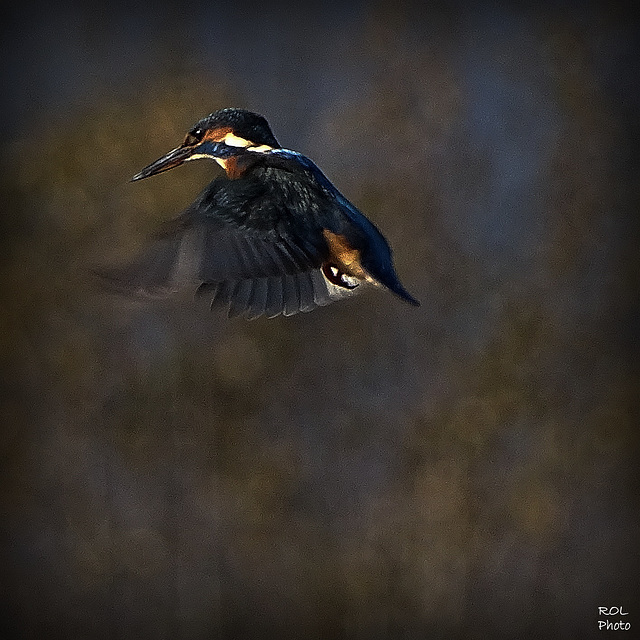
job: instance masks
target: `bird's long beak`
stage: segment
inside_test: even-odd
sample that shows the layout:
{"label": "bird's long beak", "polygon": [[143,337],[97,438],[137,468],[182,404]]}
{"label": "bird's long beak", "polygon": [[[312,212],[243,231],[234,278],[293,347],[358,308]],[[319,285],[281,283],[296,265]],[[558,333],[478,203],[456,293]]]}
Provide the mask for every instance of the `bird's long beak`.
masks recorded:
{"label": "bird's long beak", "polygon": [[182,164],[190,158],[195,152],[194,146],[186,146],[184,145],[174,149],[154,162],[147,166],[131,178],[131,181],[137,181],[163,172],[178,166]]}
{"label": "bird's long beak", "polygon": [[174,149],[143,169],[131,178],[131,181],[137,181],[163,172],[176,167],[187,161],[202,158],[226,158],[238,154],[241,150],[226,145],[222,143],[217,143],[210,141],[206,141],[201,143],[193,145],[184,144],[179,147]]}

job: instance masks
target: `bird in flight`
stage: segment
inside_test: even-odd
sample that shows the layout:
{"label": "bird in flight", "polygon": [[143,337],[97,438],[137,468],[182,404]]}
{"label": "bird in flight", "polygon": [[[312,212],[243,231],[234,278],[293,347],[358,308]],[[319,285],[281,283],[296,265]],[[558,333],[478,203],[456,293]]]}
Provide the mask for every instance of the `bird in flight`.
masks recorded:
{"label": "bird in flight", "polygon": [[188,133],[183,143],[136,174],[131,181],[144,179],[196,159],[207,158],[216,161],[224,170],[224,175],[213,180],[190,206],[176,219],[167,224],[151,245],[132,264],[105,274],[118,288],[154,295],[164,295],[188,286],[197,286],[197,296],[208,298],[212,308],[225,308],[229,317],[242,316],[246,318],[285,316],[307,311],[353,295],[370,286],[386,288],[407,303],[418,306],[419,302],[404,289],[394,270],[389,244],[378,229],[341,194],[313,162],[302,154],[280,147],[264,117],[242,109],[226,108],[215,112],[199,121]]}

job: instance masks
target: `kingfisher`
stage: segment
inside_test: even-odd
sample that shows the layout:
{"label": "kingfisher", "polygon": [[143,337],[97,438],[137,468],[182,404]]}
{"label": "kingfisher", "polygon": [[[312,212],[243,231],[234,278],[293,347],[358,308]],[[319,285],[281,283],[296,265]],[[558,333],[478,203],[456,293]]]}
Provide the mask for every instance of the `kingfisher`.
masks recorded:
{"label": "kingfisher", "polygon": [[390,246],[378,228],[341,194],[317,166],[306,156],[280,146],[264,116],[243,109],[227,108],[215,112],[197,122],[187,134],[183,143],[137,173],[131,180],[136,181],[156,175],[195,159],[212,159],[222,167],[224,174],[213,180],[184,212],[165,226],[145,252],[131,264],[110,274],[113,280],[128,290],[154,295],[164,295],[188,286],[194,286],[198,297],[206,297],[212,307],[225,309],[229,317],[289,316],[350,297],[366,288],[377,287],[387,289],[407,303],[418,307],[419,302],[404,289],[395,272]]}

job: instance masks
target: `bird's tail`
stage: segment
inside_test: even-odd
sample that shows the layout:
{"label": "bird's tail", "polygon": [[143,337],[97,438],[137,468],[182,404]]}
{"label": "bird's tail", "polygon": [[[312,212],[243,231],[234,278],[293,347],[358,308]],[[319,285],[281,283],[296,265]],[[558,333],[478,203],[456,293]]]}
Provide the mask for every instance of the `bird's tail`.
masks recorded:
{"label": "bird's tail", "polygon": [[392,272],[392,277],[387,277],[382,280],[379,280],[383,285],[406,302],[414,306],[420,306],[420,302],[407,291],[400,282],[396,274]]}
{"label": "bird's tail", "polygon": [[365,256],[361,264],[366,272],[379,284],[385,287],[406,302],[414,306],[420,306],[420,302],[411,295],[404,287],[401,283],[394,269],[389,251],[389,258],[385,265],[381,265],[379,261],[367,260]]}

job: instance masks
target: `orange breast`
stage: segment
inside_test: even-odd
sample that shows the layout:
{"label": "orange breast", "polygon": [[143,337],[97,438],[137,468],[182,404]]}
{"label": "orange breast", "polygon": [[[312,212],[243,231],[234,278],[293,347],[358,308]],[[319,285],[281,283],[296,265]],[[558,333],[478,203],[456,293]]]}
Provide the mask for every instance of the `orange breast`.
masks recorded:
{"label": "orange breast", "polygon": [[244,170],[240,165],[237,157],[229,157],[231,158],[224,159],[216,158],[216,161],[222,166],[226,173],[228,178],[233,179],[239,178],[243,174]]}

